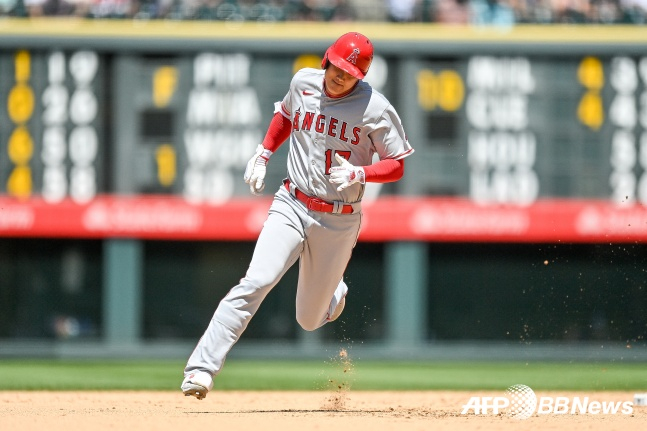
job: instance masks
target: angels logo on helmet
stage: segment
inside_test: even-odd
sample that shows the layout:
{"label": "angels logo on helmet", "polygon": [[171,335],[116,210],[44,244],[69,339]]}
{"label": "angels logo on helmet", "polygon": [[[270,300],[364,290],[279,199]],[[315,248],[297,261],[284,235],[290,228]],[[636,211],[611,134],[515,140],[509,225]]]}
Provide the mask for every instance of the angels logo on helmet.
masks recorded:
{"label": "angels logo on helmet", "polygon": [[351,63],[354,64],[358,63],[357,62],[357,58],[360,52],[361,51],[357,48],[354,48],[352,52],[348,57],[346,60]]}
{"label": "angels logo on helmet", "polygon": [[368,71],[373,59],[373,46],[370,40],[365,36],[359,33],[351,32],[343,35],[336,40],[326,51],[323,57],[321,66],[325,69],[328,63],[331,63],[358,79],[363,79]]}

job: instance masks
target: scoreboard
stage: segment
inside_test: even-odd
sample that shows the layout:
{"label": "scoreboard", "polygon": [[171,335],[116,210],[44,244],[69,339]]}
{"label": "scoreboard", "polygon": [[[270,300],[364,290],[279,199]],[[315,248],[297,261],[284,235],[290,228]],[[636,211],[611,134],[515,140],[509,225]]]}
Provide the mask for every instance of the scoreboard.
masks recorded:
{"label": "scoreboard", "polygon": [[12,197],[23,199],[36,195],[40,196],[48,203],[58,203],[68,196],[76,202],[84,203],[93,199],[104,186],[101,181],[104,167],[105,133],[104,93],[105,65],[97,53],[90,51],[62,52],[57,50],[49,52],[31,52],[27,50],[0,53],[0,67],[2,71],[0,86],[4,108],[0,117],[0,139],[2,150],[0,169],[1,191]]}
{"label": "scoreboard", "polygon": [[[300,67],[320,67],[321,54],[329,41],[269,45],[261,39],[237,46],[229,39],[211,48],[204,43],[185,44],[180,40],[164,51],[144,44],[137,49],[125,49],[123,43],[39,43],[27,48],[22,45],[0,47],[0,204],[0,235],[104,237],[114,235],[184,239],[255,238],[270,199],[252,199],[242,177],[246,162],[262,139],[277,102],[283,98],[293,74]],[[636,223],[630,233],[623,228],[644,216],[647,193],[647,52],[603,49],[584,45],[566,53],[506,48],[502,42],[493,42],[488,49],[467,46],[455,51],[426,48],[422,38],[408,51],[392,39],[375,39],[377,55],[366,80],[389,98],[398,110],[416,153],[408,159],[405,178],[396,184],[367,185],[363,239],[598,241],[608,238],[641,239],[647,235],[646,223]],[[287,152],[284,145],[271,160],[266,195],[281,184]],[[393,230],[394,217],[407,217],[406,227]],[[402,209],[428,209],[424,213]],[[567,224],[566,232],[555,226]]]}
{"label": "scoreboard", "polygon": [[445,65],[426,62],[417,73],[419,107],[422,121],[426,126],[417,144],[425,146],[440,176],[428,181],[426,193],[435,193],[435,188],[469,198],[478,203],[505,203],[528,205],[542,198],[601,198],[620,204],[647,203],[644,171],[647,154],[644,145],[646,87],[647,77],[644,72],[647,57],[581,55],[574,58],[536,58],[529,56],[488,56],[476,55]]}

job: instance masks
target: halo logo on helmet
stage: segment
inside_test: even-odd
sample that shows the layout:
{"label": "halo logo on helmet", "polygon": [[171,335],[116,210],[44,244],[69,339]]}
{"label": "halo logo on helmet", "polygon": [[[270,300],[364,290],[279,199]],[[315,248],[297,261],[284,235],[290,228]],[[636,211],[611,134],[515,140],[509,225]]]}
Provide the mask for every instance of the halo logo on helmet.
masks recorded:
{"label": "halo logo on helmet", "polygon": [[354,48],[352,53],[351,54],[347,59],[347,61],[353,64],[356,64],[357,62],[357,58],[360,52],[358,48]]}
{"label": "halo logo on helmet", "polygon": [[359,33],[351,32],[343,35],[336,40],[325,52],[322,62],[322,68],[326,68],[329,62],[358,79],[363,79],[368,71],[373,58],[373,45],[367,37]]}

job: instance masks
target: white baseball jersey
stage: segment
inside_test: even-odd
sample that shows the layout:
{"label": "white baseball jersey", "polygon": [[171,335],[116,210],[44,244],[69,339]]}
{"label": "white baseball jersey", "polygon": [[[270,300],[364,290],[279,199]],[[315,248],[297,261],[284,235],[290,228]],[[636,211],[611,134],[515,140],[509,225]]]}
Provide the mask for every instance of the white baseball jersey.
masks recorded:
{"label": "white baseball jersey", "polygon": [[408,141],[398,114],[386,98],[361,79],[349,95],[339,98],[331,98],[326,95],[323,88],[325,70],[306,68],[297,72],[292,79],[289,90],[281,103],[277,103],[275,109],[293,122],[288,159],[288,175],[293,184],[303,192],[330,202],[335,201],[354,203],[362,199],[365,185],[356,183],[341,191],[337,191],[337,185],[328,182],[330,167],[338,165],[333,154],[338,153],[356,167],[371,165],[373,154],[377,153],[380,159],[403,159],[414,152]]}

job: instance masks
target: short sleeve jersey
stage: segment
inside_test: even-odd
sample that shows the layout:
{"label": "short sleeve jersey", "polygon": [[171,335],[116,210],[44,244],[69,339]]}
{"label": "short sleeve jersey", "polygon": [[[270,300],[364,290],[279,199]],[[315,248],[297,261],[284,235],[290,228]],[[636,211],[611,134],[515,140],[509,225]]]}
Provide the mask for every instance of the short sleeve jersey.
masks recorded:
{"label": "short sleeve jersey", "polygon": [[297,72],[292,79],[289,90],[282,102],[277,103],[276,110],[292,121],[288,159],[288,176],[292,183],[303,192],[330,202],[335,201],[354,203],[362,199],[365,185],[356,183],[342,191],[336,191],[337,185],[328,181],[331,167],[339,165],[334,156],[336,152],[355,166],[366,166],[372,164],[373,156],[376,152],[380,159],[401,159],[413,153],[397,112],[383,95],[361,79],[349,95],[339,98],[332,98],[326,95],[323,88],[325,70],[306,68]]}

